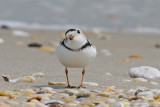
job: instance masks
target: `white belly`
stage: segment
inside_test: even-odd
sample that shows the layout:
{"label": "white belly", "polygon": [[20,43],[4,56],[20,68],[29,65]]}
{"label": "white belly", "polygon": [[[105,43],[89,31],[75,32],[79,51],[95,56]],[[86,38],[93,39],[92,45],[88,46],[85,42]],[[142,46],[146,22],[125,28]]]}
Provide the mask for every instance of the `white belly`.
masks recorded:
{"label": "white belly", "polygon": [[71,51],[67,49],[60,44],[59,44],[56,49],[56,53],[58,58],[62,64],[66,67],[73,68],[85,68],[89,63],[93,61],[96,56],[96,48],[92,46],[93,47],[88,47],[82,50],[77,52],[73,51]]}

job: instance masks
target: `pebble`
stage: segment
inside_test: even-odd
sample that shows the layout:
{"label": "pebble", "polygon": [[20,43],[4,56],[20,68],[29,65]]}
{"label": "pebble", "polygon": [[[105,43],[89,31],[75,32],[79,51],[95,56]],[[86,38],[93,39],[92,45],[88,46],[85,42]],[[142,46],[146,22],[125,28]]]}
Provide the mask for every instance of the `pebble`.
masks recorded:
{"label": "pebble", "polygon": [[29,33],[25,32],[21,30],[15,30],[11,33],[15,36],[20,37],[29,37]]}
{"label": "pebble", "polygon": [[107,92],[103,92],[96,94],[99,96],[106,97],[110,97],[111,95],[111,93]]}
{"label": "pebble", "polygon": [[32,43],[28,44],[28,47],[33,47],[38,48],[42,47],[42,44],[38,43]]}
{"label": "pebble", "polygon": [[81,96],[85,97],[89,97],[91,94],[89,93],[91,92],[85,89],[81,88],[79,89],[79,93],[75,95],[78,97]]}
{"label": "pebble", "polygon": [[70,95],[75,95],[79,94],[79,90],[75,89],[65,89],[64,92]]}
{"label": "pebble", "polygon": [[0,90],[0,96],[7,96],[11,99],[14,99],[16,97],[9,91],[4,91]]}
{"label": "pebble", "polygon": [[112,76],[112,74],[108,72],[104,74],[108,75],[106,76]]}
{"label": "pebble", "polygon": [[48,85],[66,85],[66,82],[55,82],[52,81],[48,82]]}
{"label": "pebble", "polygon": [[116,100],[112,98],[108,98],[108,100],[107,98],[105,102],[108,103],[115,103],[116,101]]}
{"label": "pebble", "polygon": [[139,78],[154,79],[160,77],[160,71],[156,68],[148,66],[142,66],[138,67],[135,67],[131,68],[129,72],[129,76],[133,78]]}
{"label": "pebble", "polygon": [[158,83],[156,82],[150,82],[150,84],[154,85],[158,85]]}
{"label": "pebble", "polygon": [[20,105],[20,103],[15,101],[6,101],[5,103],[13,106]]}
{"label": "pebble", "polygon": [[136,82],[149,82],[145,79],[143,78],[134,78],[133,81]]}
{"label": "pebble", "polygon": [[129,56],[129,58],[137,58],[141,59],[142,57],[143,56],[136,54],[132,54],[134,55]]}
{"label": "pebble", "polygon": [[43,87],[38,91],[36,92],[41,92],[42,94],[45,93],[52,94],[57,93],[52,89],[54,88],[48,87]]}
{"label": "pebble", "polygon": [[3,44],[4,43],[4,39],[0,38],[0,44]]}
{"label": "pebble", "polygon": [[36,79],[32,76],[26,76],[21,78],[16,82],[25,82],[32,83],[36,82]]}
{"label": "pebble", "polygon": [[86,86],[99,86],[98,83],[92,82],[83,82],[83,85]]}
{"label": "pebble", "polygon": [[40,72],[36,73],[33,73],[32,76],[35,77],[44,77],[44,73]]}
{"label": "pebble", "polygon": [[41,101],[43,99],[39,96],[37,96],[35,97],[30,98],[26,101],[29,102],[31,102],[33,100]]}
{"label": "pebble", "polygon": [[118,93],[114,88],[110,87],[108,88],[107,88],[103,91],[106,92],[111,92]]}
{"label": "pebble", "polygon": [[124,79],[121,81],[126,82],[130,82],[132,81],[128,79]]}

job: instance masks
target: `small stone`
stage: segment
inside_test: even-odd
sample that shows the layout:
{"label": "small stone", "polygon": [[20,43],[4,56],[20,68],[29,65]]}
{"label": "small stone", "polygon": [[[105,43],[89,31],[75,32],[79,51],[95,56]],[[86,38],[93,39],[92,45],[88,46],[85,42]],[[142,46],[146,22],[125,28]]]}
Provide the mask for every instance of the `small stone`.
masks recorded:
{"label": "small stone", "polygon": [[47,47],[42,46],[41,48],[40,46],[40,50],[44,50],[52,52],[55,52],[55,48]]}
{"label": "small stone", "polygon": [[14,36],[21,37],[29,37],[29,33],[19,30],[15,30],[12,32]]}
{"label": "small stone", "polygon": [[154,79],[160,77],[160,71],[156,68],[151,67],[147,66],[141,66],[139,67],[135,67],[131,68],[129,72],[129,76],[132,78],[139,78]]}
{"label": "small stone", "polygon": [[37,36],[33,36],[32,35],[31,40],[37,40]]}
{"label": "small stone", "polygon": [[36,103],[28,102],[27,102],[23,104],[22,107],[36,107]]}
{"label": "small stone", "polygon": [[76,89],[65,89],[64,92],[70,95],[75,95],[79,94],[79,91]]}
{"label": "small stone", "polygon": [[26,89],[24,93],[25,96],[28,96],[33,97],[35,95],[35,91],[31,89]]}
{"label": "small stone", "polygon": [[14,99],[16,97],[9,91],[1,91],[0,89],[0,96],[7,96],[11,99]]}
{"label": "small stone", "polygon": [[32,76],[37,77],[44,77],[44,73],[40,72],[36,73],[33,73]]}
{"label": "small stone", "polygon": [[0,101],[3,100],[8,100],[10,98],[7,96],[0,96]]}
{"label": "small stone", "polygon": [[4,39],[0,38],[0,44],[4,43]]}
{"label": "small stone", "polygon": [[27,100],[27,102],[31,102],[33,100],[41,101],[43,99],[39,96],[35,96],[37,97],[33,97]]}
{"label": "small stone", "polygon": [[69,95],[65,93],[55,93],[55,94],[50,96],[49,98],[52,99],[62,99],[69,98]]}
{"label": "small stone", "polygon": [[48,87],[44,87],[39,90],[43,93],[47,93],[52,94],[57,93],[52,89],[54,88]]}
{"label": "small stone", "polygon": [[21,104],[19,102],[13,101],[7,101],[4,103],[15,106]]}
{"label": "small stone", "polygon": [[103,92],[96,94],[99,96],[106,97],[110,97],[112,95],[108,92]]}
{"label": "small stone", "polygon": [[86,86],[98,86],[98,83],[92,82],[83,82],[83,85]]}
{"label": "small stone", "polygon": [[134,78],[133,81],[136,82],[149,82],[145,79],[143,78]]}
{"label": "small stone", "polygon": [[32,76],[26,76],[21,78],[17,81],[20,82],[26,82],[31,83],[36,82],[36,79]]}
{"label": "small stone", "polygon": [[104,74],[107,74],[105,75],[112,76],[112,74],[108,72]]}
{"label": "small stone", "polygon": [[58,82],[55,84],[60,85],[66,85],[66,82]]}
{"label": "small stone", "polygon": [[110,87],[106,89],[105,88],[104,92],[111,92],[118,93],[114,88]]}
{"label": "small stone", "polygon": [[126,82],[130,82],[132,81],[128,79],[124,79],[121,81]]}
{"label": "small stone", "polygon": [[143,56],[136,54],[132,54],[134,55],[129,56],[129,58],[137,58],[141,59],[142,57]]}
{"label": "small stone", "polygon": [[33,47],[38,48],[42,47],[42,44],[38,43],[32,43],[28,44],[28,47]]}
{"label": "small stone", "polygon": [[93,90],[91,92],[98,93],[102,92],[98,90]]}
{"label": "small stone", "polygon": [[131,89],[127,91],[130,93],[135,93],[136,91],[136,89]]}
{"label": "small stone", "polygon": [[137,96],[140,96],[146,99],[146,98],[149,99],[154,99],[154,96],[152,92],[150,91],[144,91],[139,93],[138,92]]}
{"label": "small stone", "polygon": [[51,81],[47,83],[49,84],[47,85],[66,85],[66,83],[64,82],[55,82]]}
{"label": "small stone", "polygon": [[118,94],[117,97],[120,98],[126,98],[126,95],[122,94]]}
{"label": "small stone", "polygon": [[108,103],[115,103],[117,101],[115,99],[111,98],[108,99],[107,98],[105,102]]}
{"label": "small stone", "polygon": [[150,84],[154,85],[158,85],[158,83],[156,82],[150,82]]}
{"label": "small stone", "polygon": [[80,97],[78,96],[88,97],[92,94],[89,93],[91,92],[85,89],[81,88],[79,89],[79,93],[75,96]]}
{"label": "small stone", "polygon": [[45,106],[46,105],[50,107],[61,107],[63,103],[64,102],[53,100],[45,102]]}
{"label": "small stone", "polygon": [[160,44],[155,44],[156,49],[157,48],[160,48]]}

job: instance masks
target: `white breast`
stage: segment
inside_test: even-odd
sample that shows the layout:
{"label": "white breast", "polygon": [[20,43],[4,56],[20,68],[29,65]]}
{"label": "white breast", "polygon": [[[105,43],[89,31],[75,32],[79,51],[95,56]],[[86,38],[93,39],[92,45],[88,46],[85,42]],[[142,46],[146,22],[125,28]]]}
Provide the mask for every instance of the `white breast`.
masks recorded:
{"label": "white breast", "polygon": [[96,48],[93,46],[89,47],[91,46],[89,46],[86,48],[80,51],[77,51],[77,52],[66,49],[65,47],[60,44],[59,43],[56,49],[56,52],[57,56],[60,61],[65,67],[74,68],[85,68],[89,63],[93,61],[96,56],[97,52],[96,53]]}

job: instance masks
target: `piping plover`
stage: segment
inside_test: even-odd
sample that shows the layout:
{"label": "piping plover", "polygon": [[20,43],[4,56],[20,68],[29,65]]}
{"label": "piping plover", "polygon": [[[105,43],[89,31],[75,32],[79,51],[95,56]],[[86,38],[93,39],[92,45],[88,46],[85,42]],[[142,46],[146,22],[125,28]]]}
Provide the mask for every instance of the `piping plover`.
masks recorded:
{"label": "piping plover", "polygon": [[56,54],[59,60],[65,67],[65,71],[67,79],[68,86],[66,87],[71,88],[73,87],[69,84],[68,73],[67,67],[68,68],[83,68],[82,74],[82,78],[81,83],[79,87],[79,88],[82,87],[83,89],[83,80],[85,72],[85,67],[91,62],[95,59],[97,53],[96,51],[96,47],[93,45],[91,43],[86,37],[80,29],[69,29],[65,34],[65,38],[57,45],[56,50]]}

